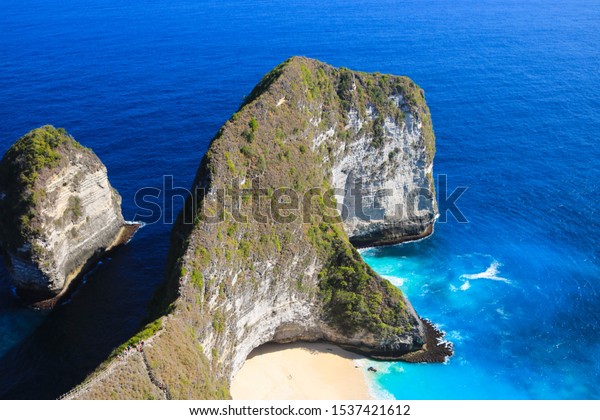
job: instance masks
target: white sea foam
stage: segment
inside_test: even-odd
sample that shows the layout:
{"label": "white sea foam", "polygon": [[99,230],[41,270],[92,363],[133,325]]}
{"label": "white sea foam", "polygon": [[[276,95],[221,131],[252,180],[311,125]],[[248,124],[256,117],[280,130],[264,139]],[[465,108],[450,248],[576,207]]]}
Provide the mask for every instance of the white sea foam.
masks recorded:
{"label": "white sea foam", "polygon": [[462,342],[464,339],[463,335],[458,331],[456,330],[452,330],[447,333],[448,341],[452,342],[453,343],[458,342]]}
{"label": "white sea foam", "polygon": [[[398,363],[378,362],[374,362],[369,359],[363,358],[357,360],[355,362],[362,372],[365,378],[370,396],[375,399],[380,400],[395,400],[394,396],[381,385],[378,383],[377,378],[384,374],[389,374],[391,370],[396,370],[390,367]],[[370,372],[367,370],[370,365],[377,369],[377,373]],[[400,371],[396,371],[396,373],[400,373],[404,370],[402,367]]]}
{"label": "white sea foam", "polygon": [[498,276],[500,264],[496,261],[493,261],[491,265],[483,272],[475,274],[462,274],[460,277],[464,279],[474,280],[477,279],[487,279],[495,281],[501,281],[510,284],[510,280],[506,278]]}
{"label": "white sea foam", "polygon": [[404,278],[393,276],[381,276],[384,278],[388,280],[394,285],[398,287],[403,286],[404,284],[407,280],[408,279]]}
{"label": "white sea foam", "polygon": [[364,248],[361,248],[357,250],[361,256],[370,256],[374,255],[374,254],[377,249],[378,248],[372,247],[368,247]]}
{"label": "white sea foam", "polygon": [[460,286],[460,290],[464,291],[468,290],[471,286],[469,281],[468,280],[466,281]]}
{"label": "white sea foam", "polygon": [[383,386],[372,381],[368,381],[368,386],[369,394],[376,400],[396,400],[393,394],[386,390]]}
{"label": "white sea foam", "polygon": [[500,307],[496,309],[496,311],[502,318],[506,319],[510,318],[510,317],[502,307]]}

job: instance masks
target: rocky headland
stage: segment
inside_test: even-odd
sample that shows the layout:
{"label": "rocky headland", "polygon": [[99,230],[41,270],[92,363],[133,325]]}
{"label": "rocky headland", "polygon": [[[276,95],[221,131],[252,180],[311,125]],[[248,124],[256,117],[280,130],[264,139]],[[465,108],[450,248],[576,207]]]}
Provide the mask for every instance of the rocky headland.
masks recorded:
{"label": "rocky headland", "polygon": [[[357,72],[296,56],[276,67],[255,87],[241,107],[217,133],[199,167],[191,194],[173,229],[166,278],[154,297],[150,322],[68,397],[73,398],[144,398],[205,399],[229,397],[229,383],[252,350],[266,342],[325,341],[362,354],[388,359],[400,359],[419,351],[419,360],[435,360],[436,331],[420,319],[403,293],[368,267],[354,247],[397,243],[430,235],[437,212],[432,173],[435,146],[430,114],[421,89],[407,77]],[[124,349],[143,342],[142,357],[121,357]]]}
{"label": "rocky headland", "polygon": [[121,197],[108,181],[107,170],[98,157],[89,149],[82,146],[63,130],[45,125],[26,134],[10,147],[0,163],[0,247],[5,257],[10,275],[19,295],[29,303],[44,308],[52,307],[69,288],[70,284],[77,279],[107,251],[127,241],[139,226],[125,223],[121,211]]}

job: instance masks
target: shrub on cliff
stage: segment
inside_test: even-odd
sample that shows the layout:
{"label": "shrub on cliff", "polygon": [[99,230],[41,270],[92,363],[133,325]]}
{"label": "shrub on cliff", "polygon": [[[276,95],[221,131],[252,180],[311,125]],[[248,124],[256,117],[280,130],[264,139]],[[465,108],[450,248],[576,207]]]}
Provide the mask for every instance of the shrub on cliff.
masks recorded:
{"label": "shrub on cliff", "polygon": [[82,148],[65,130],[47,125],[33,130],[22,137],[10,147],[0,163],[0,191],[4,197],[0,202],[0,237],[6,248],[14,249],[22,245],[23,239],[36,233],[33,221],[36,215],[36,204],[45,191],[35,191],[35,184],[39,176],[46,169],[52,169],[60,166],[63,161],[64,157],[61,151],[65,143]]}

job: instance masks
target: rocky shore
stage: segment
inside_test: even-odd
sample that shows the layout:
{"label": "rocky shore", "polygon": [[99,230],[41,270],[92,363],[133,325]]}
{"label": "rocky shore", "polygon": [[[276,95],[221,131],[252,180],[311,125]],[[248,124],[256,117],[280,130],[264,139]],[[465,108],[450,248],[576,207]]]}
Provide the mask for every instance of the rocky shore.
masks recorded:
{"label": "rocky shore", "polygon": [[27,302],[37,307],[49,308],[59,302],[80,281],[83,274],[96,264],[106,252],[129,240],[138,226],[125,223],[121,211],[121,197],[110,184],[106,168],[93,151],[83,146],[64,130],[49,126],[44,126],[33,130],[22,137],[11,146],[0,162],[0,246],[3,250],[7,267],[18,294]]}
{"label": "rocky shore", "polygon": [[413,363],[445,363],[454,353],[454,348],[452,343],[444,340],[445,333],[437,328],[431,321],[425,319],[422,320],[425,327],[426,335],[426,341],[422,349],[402,356],[400,360]]}

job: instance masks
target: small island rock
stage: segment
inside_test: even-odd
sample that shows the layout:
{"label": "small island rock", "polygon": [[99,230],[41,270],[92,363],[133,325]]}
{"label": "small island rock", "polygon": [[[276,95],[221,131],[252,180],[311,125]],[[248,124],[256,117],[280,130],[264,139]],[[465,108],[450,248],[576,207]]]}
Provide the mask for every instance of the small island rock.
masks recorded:
{"label": "small island rock", "polygon": [[107,250],[126,240],[128,229],[121,213],[121,197],[108,181],[107,169],[93,151],[81,145],[63,129],[58,129],[51,126],[43,126],[26,134],[10,147],[0,163],[0,247],[3,251],[10,274],[19,294],[34,302],[55,297],[65,290],[70,282],[74,279]]}

